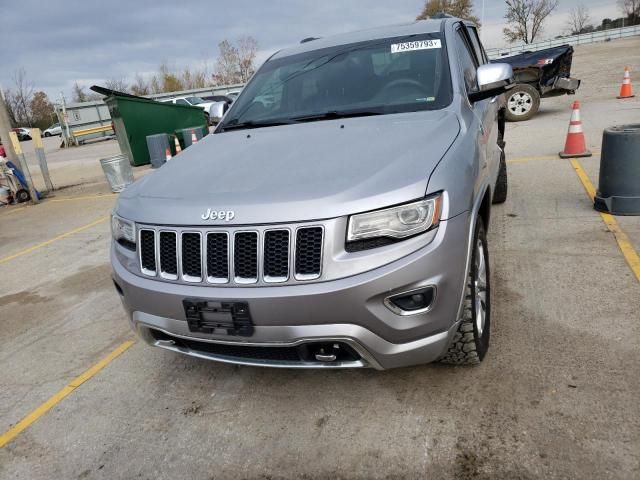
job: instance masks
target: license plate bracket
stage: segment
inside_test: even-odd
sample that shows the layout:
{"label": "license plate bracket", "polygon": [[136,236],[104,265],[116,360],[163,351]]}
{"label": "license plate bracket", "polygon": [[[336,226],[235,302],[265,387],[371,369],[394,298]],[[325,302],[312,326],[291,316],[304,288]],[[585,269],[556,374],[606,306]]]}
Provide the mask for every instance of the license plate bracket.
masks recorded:
{"label": "license plate bracket", "polygon": [[224,332],[229,335],[238,336],[251,336],[254,331],[254,327],[251,317],[248,303],[244,302],[218,301],[191,298],[182,300],[190,332],[206,333],[211,334]]}

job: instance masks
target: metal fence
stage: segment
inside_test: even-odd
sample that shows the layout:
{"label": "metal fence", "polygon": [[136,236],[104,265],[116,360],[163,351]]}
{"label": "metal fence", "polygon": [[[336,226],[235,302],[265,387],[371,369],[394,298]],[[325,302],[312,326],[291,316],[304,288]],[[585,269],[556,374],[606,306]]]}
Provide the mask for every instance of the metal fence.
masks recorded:
{"label": "metal fence", "polygon": [[576,45],[588,44],[633,36],[640,35],[640,25],[605,30],[582,34],[547,40],[539,42],[499,48],[486,49],[488,55],[490,59],[496,59],[502,57],[521,53],[527,51],[533,51],[567,44]]}

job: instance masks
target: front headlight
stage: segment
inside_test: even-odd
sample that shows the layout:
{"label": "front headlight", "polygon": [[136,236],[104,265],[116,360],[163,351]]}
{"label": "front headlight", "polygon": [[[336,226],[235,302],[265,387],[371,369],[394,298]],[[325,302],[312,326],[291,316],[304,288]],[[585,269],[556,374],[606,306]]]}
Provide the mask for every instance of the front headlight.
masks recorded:
{"label": "front headlight", "polygon": [[126,220],[114,214],[111,219],[111,224],[112,236],[115,241],[124,246],[131,249],[135,249],[136,242],[135,227],[134,222]]}
{"label": "front headlight", "polygon": [[412,236],[426,231],[438,225],[442,209],[442,193],[418,201],[386,209],[350,216],[349,221],[347,238],[348,242],[378,237],[386,237],[394,239],[400,239]]}

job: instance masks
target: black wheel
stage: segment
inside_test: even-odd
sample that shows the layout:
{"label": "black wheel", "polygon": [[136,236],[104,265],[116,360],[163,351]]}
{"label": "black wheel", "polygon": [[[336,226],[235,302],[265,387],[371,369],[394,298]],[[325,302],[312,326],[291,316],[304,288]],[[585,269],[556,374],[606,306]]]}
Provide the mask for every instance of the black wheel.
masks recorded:
{"label": "black wheel", "polygon": [[466,283],[464,305],[461,321],[447,352],[440,360],[445,363],[458,365],[465,364],[479,364],[485,356],[489,347],[491,318],[490,299],[490,281],[489,260],[486,236],[482,219],[478,216],[475,227],[471,263]]}
{"label": "black wheel", "polygon": [[540,103],[540,96],[538,91],[533,87],[527,84],[517,84],[507,92],[506,120],[514,122],[529,120],[537,113]]}
{"label": "black wheel", "polygon": [[499,171],[494,193],[492,203],[497,204],[503,203],[507,200],[508,187],[507,168],[505,155],[504,150],[501,150]]}
{"label": "black wheel", "polygon": [[28,201],[31,199],[30,194],[27,190],[23,189],[21,189],[16,192],[15,198],[18,203],[23,203]]}
{"label": "black wheel", "polygon": [[44,135],[46,137],[50,137],[51,135],[51,133],[47,132],[45,132]]}

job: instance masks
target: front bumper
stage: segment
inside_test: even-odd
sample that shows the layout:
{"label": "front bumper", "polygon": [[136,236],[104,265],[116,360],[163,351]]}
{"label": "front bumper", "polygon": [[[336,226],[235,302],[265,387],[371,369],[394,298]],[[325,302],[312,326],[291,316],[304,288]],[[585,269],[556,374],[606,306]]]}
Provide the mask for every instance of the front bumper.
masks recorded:
{"label": "front bumper", "polygon": [[[433,241],[415,252],[381,267],[356,275],[332,281],[293,285],[226,288],[213,286],[173,284],[142,277],[124,269],[112,248],[113,275],[133,329],[149,344],[195,356],[233,363],[280,367],[371,367],[382,369],[432,362],[443,354],[457,325],[462,297],[468,251],[469,218],[466,213],[442,222]],[[255,328],[251,338],[189,332],[182,300],[195,297],[203,299],[247,302]],[[288,347],[314,342],[341,342],[353,349],[360,358],[341,362],[293,362],[222,355],[203,348],[193,347],[194,341],[205,344],[227,344],[251,347]],[[437,286],[437,296],[431,309],[423,313],[401,317],[384,306],[384,299],[391,295],[427,285]]]}

